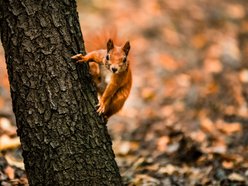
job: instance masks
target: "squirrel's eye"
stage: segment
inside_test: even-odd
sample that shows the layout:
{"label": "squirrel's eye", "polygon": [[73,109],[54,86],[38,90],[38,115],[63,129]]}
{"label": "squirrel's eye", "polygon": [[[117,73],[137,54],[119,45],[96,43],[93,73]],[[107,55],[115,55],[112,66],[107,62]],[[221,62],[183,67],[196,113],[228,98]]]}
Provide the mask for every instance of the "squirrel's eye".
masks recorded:
{"label": "squirrel's eye", "polygon": [[123,63],[126,63],[127,60],[126,55],[123,59]]}
{"label": "squirrel's eye", "polygon": [[107,55],[106,58],[106,60],[109,60],[109,55]]}

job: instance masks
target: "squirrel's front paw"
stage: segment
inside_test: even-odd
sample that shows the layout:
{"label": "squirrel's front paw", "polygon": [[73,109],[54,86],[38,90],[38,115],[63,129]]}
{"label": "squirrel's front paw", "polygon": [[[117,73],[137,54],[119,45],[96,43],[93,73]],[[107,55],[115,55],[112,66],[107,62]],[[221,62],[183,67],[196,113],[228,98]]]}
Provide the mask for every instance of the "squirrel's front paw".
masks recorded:
{"label": "squirrel's front paw", "polygon": [[105,112],[105,108],[106,108],[104,104],[102,103],[104,102],[99,101],[98,105],[96,106],[98,106],[98,110],[97,111],[99,115],[103,114]]}
{"label": "squirrel's front paw", "polygon": [[87,62],[87,61],[86,57],[81,54],[78,54],[71,57],[71,59],[73,59],[80,63],[81,62]]}

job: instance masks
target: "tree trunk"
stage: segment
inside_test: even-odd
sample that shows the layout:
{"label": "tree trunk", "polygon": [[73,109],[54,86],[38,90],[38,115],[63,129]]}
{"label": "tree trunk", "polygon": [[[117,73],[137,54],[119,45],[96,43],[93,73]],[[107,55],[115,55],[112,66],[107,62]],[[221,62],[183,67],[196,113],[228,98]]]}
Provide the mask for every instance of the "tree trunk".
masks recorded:
{"label": "tree trunk", "polygon": [[21,141],[25,166],[30,185],[88,185],[121,185],[121,179],[117,165],[115,161],[110,137],[107,132],[107,128],[103,119],[97,115],[95,105],[98,103],[95,88],[92,84],[87,65],[80,65],[70,60],[71,55],[84,51],[82,43],[82,35],[80,30],[75,0],[49,0],[45,1],[23,0],[0,0],[0,23],[1,37],[4,48],[11,90],[11,95],[18,131]]}

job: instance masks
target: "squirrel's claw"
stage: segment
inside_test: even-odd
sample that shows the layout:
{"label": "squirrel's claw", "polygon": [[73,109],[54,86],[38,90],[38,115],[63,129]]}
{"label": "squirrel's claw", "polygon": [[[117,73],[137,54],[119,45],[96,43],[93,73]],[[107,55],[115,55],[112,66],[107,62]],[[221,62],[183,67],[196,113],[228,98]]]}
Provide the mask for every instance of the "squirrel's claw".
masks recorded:
{"label": "squirrel's claw", "polygon": [[81,59],[83,55],[81,54],[77,54],[71,57],[71,59],[73,59],[77,60]]}
{"label": "squirrel's claw", "polygon": [[99,107],[97,111],[99,115],[103,114],[105,110],[105,107]]}
{"label": "squirrel's claw", "polygon": [[76,60],[77,63],[80,63],[88,61],[84,58],[86,57],[81,54],[77,54],[73,56],[72,55],[71,59]]}
{"label": "squirrel's claw", "polygon": [[97,111],[99,115],[103,114],[105,111],[105,107],[103,103],[99,102],[97,106],[98,106],[98,107]]}

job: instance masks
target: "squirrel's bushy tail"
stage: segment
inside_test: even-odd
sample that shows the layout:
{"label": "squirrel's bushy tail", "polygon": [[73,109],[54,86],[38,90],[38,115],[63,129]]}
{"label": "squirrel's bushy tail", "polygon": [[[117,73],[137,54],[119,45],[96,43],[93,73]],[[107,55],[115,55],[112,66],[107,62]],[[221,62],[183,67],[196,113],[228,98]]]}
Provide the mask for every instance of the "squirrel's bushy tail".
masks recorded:
{"label": "squirrel's bushy tail", "polygon": [[113,28],[105,28],[98,30],[94,32],[85,32],[84,37],[84,41],[85,47],[87,52],[94,51],[92,50],[106,49],[106,45],[108,40],[111,38],[113,41],[115,45],[119,45],[119,46],[123,44],[123,40],[118,36],[118,32],[116,27],[111,27]]}

